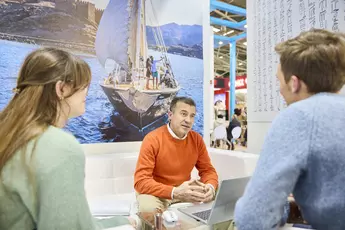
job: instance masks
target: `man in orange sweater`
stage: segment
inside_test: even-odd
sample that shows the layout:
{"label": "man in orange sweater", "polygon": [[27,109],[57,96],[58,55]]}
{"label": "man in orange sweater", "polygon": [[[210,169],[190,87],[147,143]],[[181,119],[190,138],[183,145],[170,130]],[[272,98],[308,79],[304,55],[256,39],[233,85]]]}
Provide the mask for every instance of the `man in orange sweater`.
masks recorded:
{"label": "man in orange sweater", "polygon": [[[202,138],[197,132],[191,130],[194,122],[196,111],[195,103],[192,99],[185,97],[176,97],[171,101],[169,116],[169,124],[163,126],[147,134],[142,143],[134,178],[134,187],[137,192],[137,200],[139,204],[139,211],[143,212],[156,210],[156,208],[165,209],[172,203],[176,201],[189,202],[208,202],[213,199],[218,185],[218,176],[214,168],[211,163],[206,147]],[[191,172],[194,166],[199,170],[200,181],[191,181]]]}

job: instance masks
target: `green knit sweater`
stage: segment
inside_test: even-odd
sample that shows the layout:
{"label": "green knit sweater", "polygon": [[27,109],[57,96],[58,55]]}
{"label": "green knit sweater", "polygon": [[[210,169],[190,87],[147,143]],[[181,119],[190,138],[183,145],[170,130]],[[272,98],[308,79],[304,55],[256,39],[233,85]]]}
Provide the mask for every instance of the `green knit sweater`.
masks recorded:
{"label": "green knit sweater", "polygon": [[83,230],[92,230],[109,228],[130,223],[126,217],[115,217],[108,219],[97,220],[91,215],[84,189],[85,163],[85,156],[81,146],[74,136],[60,129],[51,126],[38,139],[35,150],[33,151],[34,142],[29,143],[25,156],[23,158],[23,152],[19,151],[7,162],[1,174],[2,180],[0,183],[0,229],[13,230]]}

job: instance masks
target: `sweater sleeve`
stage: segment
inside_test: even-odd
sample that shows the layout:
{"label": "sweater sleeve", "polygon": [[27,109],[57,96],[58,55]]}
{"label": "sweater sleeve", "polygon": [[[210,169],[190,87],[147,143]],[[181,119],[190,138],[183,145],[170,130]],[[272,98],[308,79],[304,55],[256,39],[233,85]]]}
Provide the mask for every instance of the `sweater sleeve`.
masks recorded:
{"label": "sweater sleeve", "polygon": [[[50,169],[43,175],[38,175],[38,209],[37,230],[49,229],[74,230],[74,229],[95,230],[104,229],[110,227],[115,227],[120,225],[129,224],[128,218],[122,217],[118,217],[100,220],[96,220],[92,215],[89,208],[84,189],[84,177],[85,157],[80,147],[80,152],[76,152],[66,148],[61,147],[60,149],[51,148],[49,151],[56,151],[56,155],[60,154],[62,159],[59,164]],[[78,149],[77,147],[72,150]]]}
{"label": "sweater sleeve", "polygon": [[203,184],[208,184],[208,183],[213,185],[214,189],[217,189],[218,185],[218,176],[216,171],[212,164],[205,144],[202,138],[199,134],[197,134],[198,140],[198,146],[199,154],[198,159],[196,164],[196,168],[198,169],[201,182],[205,183]]}
{"label": "sweater sleeve", "polygon": [[141,194],[147,194],[166,199],[171,199],[172,192],[173,186],[163,184],[158,182],[153,179],[153,171],[155,167],[155,161],[156,157],[155,155],[159,148],[159,144],[157,140],[153,137],[151,135],[147,135],[143,140],[138,159],[134,179],[134,187],[137,192]]}
{"label": "sweater sleeve", "polygon": [[239,230],[252,230],[250,229],[264,230],[277,229],[281,221],[285,204],[288,196],[293,190],[300,176],[306,170],[309,151],[310,141],[312,130],[312,119],[292,105],[280,113],[277,118],[272,124],[272,126],[266,137],[256,168],[242,198],[237,202],[235,210],[235,222]]}

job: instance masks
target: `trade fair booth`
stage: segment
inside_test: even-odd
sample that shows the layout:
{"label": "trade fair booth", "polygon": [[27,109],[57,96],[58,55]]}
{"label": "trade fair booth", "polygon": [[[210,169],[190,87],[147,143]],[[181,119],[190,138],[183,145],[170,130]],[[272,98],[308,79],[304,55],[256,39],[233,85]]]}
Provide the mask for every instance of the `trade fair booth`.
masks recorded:
{"label": "trade fair booth", "polygon": [[[275,76],[276,67],[272,64],[275,60],[272,40],[276,41],[287,38],[287,30],[290,37],[299,33],[301,29],[291,24],[293,16],[298,19],[300,10],[299,5],[290,5],[288,12],[276,1],[264,0],[249,4],[246,9],[217,0],[175,0],[163,1],[159,0],[119,1],[73,1],[69,0],[43,1],[13,1],[0,0],[0,13],[13,11],[20,12],[33,11],[31,21],[39,17],[36,12],[53,13],[56,17],[50,18],[45,26],[33,23],[15,23],[9,28],[0,28],[0,52],[5,65],[1,66],[0,79],[7,88],[0,95],[0,110],[7,104],[11,97],[20,63],[29,52],[41,46],[50,45],[63,47],[81,56],[90,65],[93,78],[90,86],[85,115],[71,120],[65,129],[74,135],[82,145],[86,158],[85,177],[85,189],[92,214],[103,219],[108,216],[123,215],[137,217],[137,204],[133,181],[135,169],[143,138],[151,131],[168,123],[169,104],[174,96],[187,96],[195,99],[197,112],[193,129],[202,136],[213,164],[219,176],[219,181],[250,176],[254,171],[264,139],[265,134],[278,112],[286,106],[279,92],[279,83]],[[215,117],[221,112],[228,122],[233,118],[235,107],[245,111],[246,125],[249,129],[248,148],[242,151],[233,151],[211,148],[211,136]],[[220,41],[229,45],[229,78],[214,76],[214,44]],[[246,38],[248,46],[248,71],[246,75],[236,75],[236,44]],[[177,211],[179,218],[191,229],[210,229],[210,227],[182,214]],[[141,72],[146,61],[150,60],[157,63],[155,74],[145,79]],[[212,25],[222,26],[236,30],[236,35],[226,34],[215,34]],[[121,85],[124,91],[109,90],[109,85],[124,79],[126,83]],[[279,18],[289,18],[289,28],[286,20],[281,26],[272,23]],[[228,20],[228,12],[245,19],[240,21]],[[171,85],[167,83],[157,85],[158,79],[173,78]],[[222,10],[223,17],[210,17],[210,12]],[[129,18],[126,6],[133,7],[134,2],[136,7]],[[191,178],[200,178],[195,167],[191,174]],[[111,82],[110,77],[115,74],[120,77]],[[129,85],[137,87],[135,93]],[[128,85],[127,77],[133,80]],[[154,95],[150,90],[156,90]],[[301,1],[307,4],[307,0]]]}

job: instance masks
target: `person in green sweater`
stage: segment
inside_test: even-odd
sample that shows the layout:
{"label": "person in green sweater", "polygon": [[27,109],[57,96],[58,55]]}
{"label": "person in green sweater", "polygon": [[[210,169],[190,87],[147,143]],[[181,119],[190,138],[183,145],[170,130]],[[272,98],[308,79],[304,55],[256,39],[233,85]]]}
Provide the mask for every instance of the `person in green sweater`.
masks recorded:
{"label": "person in green sweater", "polygon": [[85,100],[91,79],[91,72],[87,63],[65,51],[53,48],[41,48],[34,51],[27,56],[20,70],[13,98],[0,114],[0,229],[13,230],[44,230],[49,229],[60,230],[92,230],[105,229],[123,225],[130,224],[135,227],[136,223],[134,219],[120,216],[106,219],[96,219],[91,214],[86,197],[84,187],[84,180],[85,156],[81,146],[73,135],[62,130],[69,118],[80,116],[85,112]]}

